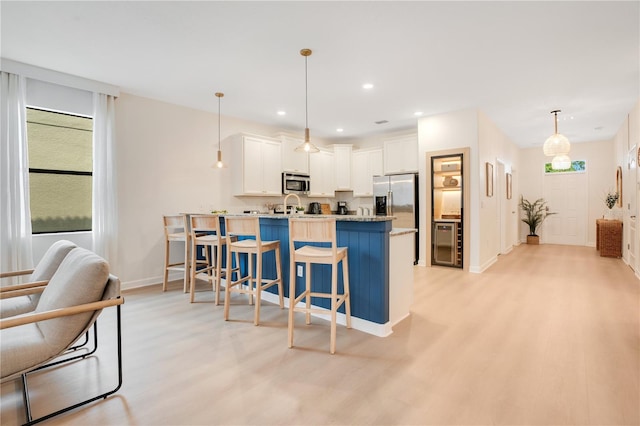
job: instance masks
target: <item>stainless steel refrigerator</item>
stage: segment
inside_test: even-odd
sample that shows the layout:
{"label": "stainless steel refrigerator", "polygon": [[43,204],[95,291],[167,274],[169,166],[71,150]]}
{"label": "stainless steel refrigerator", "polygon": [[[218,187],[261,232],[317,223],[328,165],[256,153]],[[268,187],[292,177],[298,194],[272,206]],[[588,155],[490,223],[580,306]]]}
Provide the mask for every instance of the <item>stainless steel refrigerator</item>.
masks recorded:
{"label": "stainless steel refrigerator", "polygon": [[[374,209],[377,215],[395,216],[397,218],[392,221],[392,228],[412,228],[418,230],[419,223],[418,208],[418,174],[399,174],[401,175],[377,176],[373,176]],[[414,264],[418,262],[419,254],[418,250],[419,244],[419,236],[416,231],[415,238],[415,253]]]}

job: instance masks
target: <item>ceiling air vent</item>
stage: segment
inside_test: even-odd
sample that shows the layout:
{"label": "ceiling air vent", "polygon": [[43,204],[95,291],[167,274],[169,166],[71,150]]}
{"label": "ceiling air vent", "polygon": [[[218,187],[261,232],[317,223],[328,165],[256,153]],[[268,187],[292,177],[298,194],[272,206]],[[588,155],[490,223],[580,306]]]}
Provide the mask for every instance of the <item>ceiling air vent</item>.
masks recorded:
{"label": "ceiling air vent", "polygon": [[385,124],[388,123],[388,120],[379,120],[381,121],[377,121],[374,123],[379,125],[381,124]]}

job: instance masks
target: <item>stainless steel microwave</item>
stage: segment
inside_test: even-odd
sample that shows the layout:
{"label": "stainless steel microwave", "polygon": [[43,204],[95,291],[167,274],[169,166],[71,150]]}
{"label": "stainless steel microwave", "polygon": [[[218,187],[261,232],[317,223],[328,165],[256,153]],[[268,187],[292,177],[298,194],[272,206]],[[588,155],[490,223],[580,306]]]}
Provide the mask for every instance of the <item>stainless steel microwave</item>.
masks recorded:
{"label": "stainless steel microwave", "polygon": [[282,193],[285,194],[295,193],[296,194],[308,194],[310,190],[310,179],[309,175],[293,173],[282,173]]}

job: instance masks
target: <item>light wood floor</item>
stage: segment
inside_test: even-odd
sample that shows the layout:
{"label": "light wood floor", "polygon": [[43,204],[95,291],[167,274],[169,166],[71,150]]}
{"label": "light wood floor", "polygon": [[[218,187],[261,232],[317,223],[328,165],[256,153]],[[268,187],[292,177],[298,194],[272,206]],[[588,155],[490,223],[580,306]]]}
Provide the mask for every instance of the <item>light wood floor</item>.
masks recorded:
{"label": "light wood floor", "polygon": [[[533,246],[521,245],[481,275],[445,268],[415,267],[415,298],[410,317],[397,325],[389,338],[379,338],[339,326],[336,356],[328,354],[329,330],[325,321],[306,327],[298,316],[295,349],[287,349],[286,312],[269,303],[263,307],[262,326],[252,326],[252,308],[235,298],[229,323],[222,320],[222,306],[215,307],[204,281],[197,294],[198,303],[190,304],[177,281],[166,294],[156,286],[125,292],[124,312],[124,385],[116,395],[44,423],[51,425],[137,425],[242,424],[319,425],[323,424],[432,425],[639,425],[640,419],[640,282],[621,260],[599,257],[594,248],[545,245]],[[34,414],[63,403],[86,388],[114,382],[109,376],[92,379],[99,366],[102,372],[111,368],[112,312],[101,317],[101,356],[33,377],[31,391]],[[23,420],[20,386],[17,382],[2,385],[1,425],[8,426]]]}

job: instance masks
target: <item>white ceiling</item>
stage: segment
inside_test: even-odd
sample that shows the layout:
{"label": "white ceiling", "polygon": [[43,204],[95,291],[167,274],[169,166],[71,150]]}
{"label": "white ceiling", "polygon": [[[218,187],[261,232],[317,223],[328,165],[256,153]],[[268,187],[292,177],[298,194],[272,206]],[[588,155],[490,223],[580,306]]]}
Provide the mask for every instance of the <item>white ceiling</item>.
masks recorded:
{"label": "white ceiling", "polygon": [[[214,2],[1,2],[1,57],[120,86],[120,91],[217,113],[216,91],[223,91],[222,115],[234,116],[300,132],[304,127],[304,58],[298,53],[303,47],[314,50],[308,61],[310,135],[340,141],[416,126],[415,111],[422,111],[424,116],[468,108],[482,109],[515,143],[523,147],[540,145],[553,131],[552,109],[562,109],[559,131],[575,142],[611,139],[639,98],[640,12],[639,1],[612,2]],[[366,81],[376,85],[368,92],[361,87]],[[275,114],[280,108],[288,112],[284,118]],[[374,124],[380,120],[388,120],[388,124]]]}

